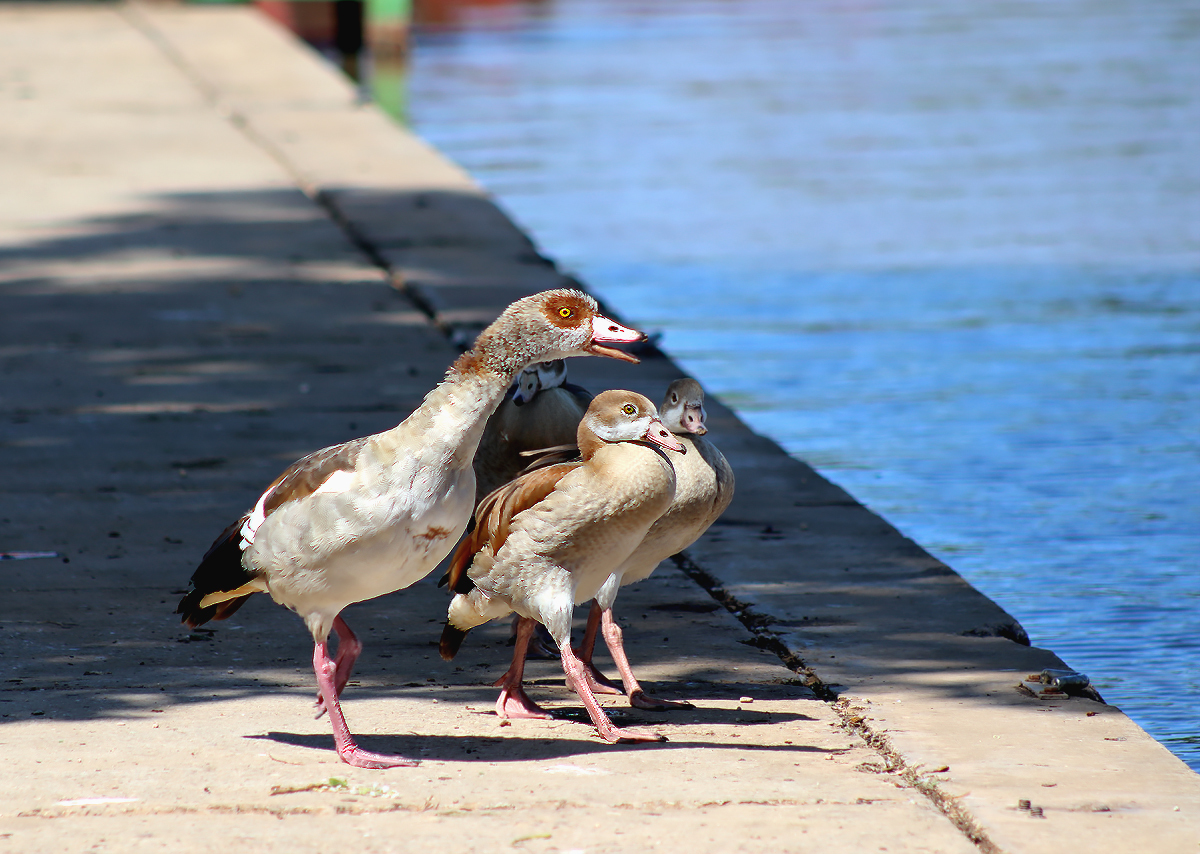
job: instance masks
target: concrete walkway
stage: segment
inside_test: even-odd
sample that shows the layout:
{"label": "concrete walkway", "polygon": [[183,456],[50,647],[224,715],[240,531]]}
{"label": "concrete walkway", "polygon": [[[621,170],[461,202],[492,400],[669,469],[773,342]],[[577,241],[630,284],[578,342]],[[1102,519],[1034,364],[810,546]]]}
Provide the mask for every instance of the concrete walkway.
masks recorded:
{"label": "concrete walkway", "polygon": [[[1026,674],[1064,665],[1050,652],[1022,645],[1013,619],[895,529],[712,402],[710,428],[738,472],[738,495],[726,517],[676,566],[623,593],[617,608],[636,669],[657,694],[693,699],[695,711],[653,714],[608,702],[619,723],[656,727],[669,743],[612,747],[597,740],[553,661],[532,663],[533,695],[563,713],[559,720],[501,725],[490,709],[508,654],[505,625],[473,634],[459,660],[444,664],[435,650],[447,599],[431,580],[346,612],[367,646],[344,707],[364,747],[422,758],[420,767],[368,773],[338,763],[326,720],[312,720],[311,646],[297,618],[260,596],[229,622],[188,633],[170,613],[205,547],[290,461],[321,446],[390,427],[414,407],[472,335],[513,298],[567,282],[463,172],[367,105],[319,58],[249,10],[202,6],[0,5],[0,450],[6,481],[0,501],[0,551],[55,552],[55,557],[0,561],[0,629],[5,659],[0,694],[0,851],[375,851],[1028,852],[1200,851],[1200,778],[1114,708],[1086,699],[1035,700],[1015,688]],[[657,398],[679,369],[652,350],[640,366],[574,359],[571,375],[588,388],[631,387]]]}

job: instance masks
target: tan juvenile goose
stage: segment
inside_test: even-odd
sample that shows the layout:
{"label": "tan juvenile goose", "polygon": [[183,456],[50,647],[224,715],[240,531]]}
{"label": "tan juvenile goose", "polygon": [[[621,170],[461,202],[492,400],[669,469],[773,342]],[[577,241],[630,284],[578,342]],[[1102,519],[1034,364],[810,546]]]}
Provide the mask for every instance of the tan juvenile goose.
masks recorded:
{"label": "tan juvenile goose", "polygon": [[[691,708],[691,704],[654,698],[645,693],[631,670],[623,645],[622,631],[613,618],[612,607],[620,587],[646,579],[664,559],[683,550],[697,540],[726,509],[734,493],[734,473],[722,453],[703,437],[706,432],[703,388],[693,379],[682,378],[670,383],[664,398],[660,419],[688,452],[683,455],[672,455],[676,476],[676,493],[668,510],[655,522],[634,552],[613,572],[597,592],[577,655],[587,670],[588,683],[593,693],[621,694],[623,690],[602,676],[591,663],[597,634],[601,630],[620,673],[626,694],[634,707],[651,710]],[[533,718],[549,716],[523,693],[509,685],[515,672],[519,680],[532,627],[518,625],[512,667],[496,684],[508,686],[496,710],[502,717]]]}
{"label": "tan juvenile goose", "polygon": [[661,561],[685,549],[697,540],[727,508],[733,496],[735,481],[732,469],[722,453],[704,437],[707,432],[703,389],[693,378],[681,378],[672,382],[666,392],[661,412],[662,420],[686,449],[685,455],[673,457],[677,481],[675,497],[667,512],[655,522],[638,548],[601,587],[592,606],[579,655],[593,677],[591,686],[594,691],[621,693],[615,686],[600,677],[591,662],[597,631],[599,627],[622,678],[625,693],[633,707],[652,710],[691,708],[689,703],[662,700],[646,695],[635,678],[624,650],[621,630],[614,620],[612,609],[619,588],[645,579],[652,574]]}
{"label": "tan juvenile goose", "polygon": [[[338,702],[362,646],[339,615],[347,605],[407,587],[426,575],[449,551],[466,526],[474,505],[475,479],[471,463],[486,421],[519,371],[528,363],[582,355],[600,355],[636,362],[635,358],[605,344],[643,340],[644,336],[601,315],[593,298],[574,290],[554,290],[516,301],[480,334],[473,349],[459,358],[416,411],[394,429],[321,450],[297,462],[268,487],[255,506],[222,534],[205,555],[176,611],[190,627],[230,616],[253,593],[264,592],[302,616],[314,639],[313,665],[319,689],[318,713],[329,712],[338,755],[348,764],[369,769],[416,764],[401,757],[371,753],[356,746]],[[339,639],[336,661],[328,655],[327,640],[332,629]]]}
{"label": "tan juvenile goose", "polygon": [[[527,642],[534,620],[546,626],[557,644],[568,683],[580,696],[600,735],[609,742],[663,740],[658,734],[614,727],[593,696],[584,668],[570,646],[572,606],[594,597],[602,584],[637,548],[654,522],[668,509],[675,494],[675,476],[672,459],[683,446],[662,424],[650,399],[630,391],[606,391],[595,397],[579,426],[577,438],[582,459],[531,471],[492,493],[476,509],[476,529],[460,544],[451,563],[450,582],[456,594],[451,603],[441,645],[443,658],[452,658],[469,629],[515,611],[526,619],[521,630]],[[506,676],[497,709],[503,716],[510,692],[521,696],[520,705],[532,705],[521,689],[523,654]]]}

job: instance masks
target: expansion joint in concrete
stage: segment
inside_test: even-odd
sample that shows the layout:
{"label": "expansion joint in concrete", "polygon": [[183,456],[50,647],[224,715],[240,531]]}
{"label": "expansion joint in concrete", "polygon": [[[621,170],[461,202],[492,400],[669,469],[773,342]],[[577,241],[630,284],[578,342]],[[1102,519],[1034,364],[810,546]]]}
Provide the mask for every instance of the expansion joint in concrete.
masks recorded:
{"label": "expansion joint in concrete", "polygon": [[802,677],[802,682],[820,699],[831,703],[838,700],[838,694],[833,684],[826,682],[773,632],[766,628],[774,619],[755,610],[751,604],[743,602],[732,595],[716,577],[698,565],[685,553],[678,553],[672,558],[680,570],[735,616],[752,633],[754,646],[775,653],[788,668]]}
{"label": "expansion joint in concrete", "polygon": [[146,37],[200,92],[206,101],[252,144],[276,162],[292,179],[299,190],[324,212],[352,245],[375,267],[383,272],[391,286],[410,301],[414,307],[427,316],[432,324],[448,337],[452,337],[453,330],[439,320],[432,304],[420,294],[407,287],[383,254],[343,212],[330,192],[315,185],[287,155],[267,137],[255,130],[251,121],[237,109],[223,102],[219,90],[172,45],[139,10],[137,1],[117,6],[128,22]]}
{"label": "expansion joint in concrete", "polygon": [[878,753],[885,763],[882,767],[863,769],[883,773],[893,774],[909,786],[923,795],[961,832],[984,854],[1003,854],[1002,850],[993,843],[976,819],[964,808],[958,800],[941,789],[936,778],[922,772],[919,766],[913,766],[899,753],[884,733],[874,731],[863,714],[864,708],[854,705],[850,699],[844,698],[831,703],[834,709],[842,719],[843,727],[856,735],[866,744]]}
{"label": "expansion joint in concrete", "polygon": [[858,707],[850,700],[839,696],[837,688],[842,687],[824,680],[774,633],[767,628],[775,619],[754,609],[753,603],[743,602],[729,592],[719,579],[697,564],[685,553],[678,553],[672,558],[680,570],[737,618],[752,635],[751,643],[758,648],[774,653],[786,667],[799,675],[803,684],[835,711],[841,720],[842,727],[858,737],[881,757],[884,764],[863,769],[880,773],[893,774],[911,788],[920,793],[984,854],[1002,854],[972,815],[953,797],[939,787],[937,780],[909,763],[895,748],[885,734],[872,729]]}
{"label": "expansion joint in concrete", "polygon": [[184,58],[170,42],[147,18],[140,8],[141,3],[134,0],[130,2],[115,4],[116,12],[162,53],[202,94],[205,99],[215,108],[219,108],[220,100],[217,89],[192,66]]}

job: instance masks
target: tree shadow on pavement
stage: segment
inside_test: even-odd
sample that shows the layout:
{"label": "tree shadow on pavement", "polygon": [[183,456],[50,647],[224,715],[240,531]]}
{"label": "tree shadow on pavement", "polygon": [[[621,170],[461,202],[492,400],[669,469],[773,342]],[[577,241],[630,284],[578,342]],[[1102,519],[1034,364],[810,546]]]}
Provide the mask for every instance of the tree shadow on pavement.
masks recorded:
{"label": "tree shadow on pavement", "polygon": [[[0,551],[53,555],[0,562],[0,635],[6,646],[4,683],[0,683],[0,721],[138,715],[160,702],[193,703],[286,690],[311,691],[311,644],[297,619],[262,597],[228,622],[189,633],[171,612],[207,545],[291,462],[314,449],[391,427],[416,406],[460,351],[446,333],[480,326],[517,295],[568,282],[480,195],[447,193],[371,193],[331,190],[317,202],[290,188],[149,197],[141,210],[29,232],[30,239],[0,244],[0,458],[7,479],[0,500]],[[752,634],[688,577],[668,567],[617,602],[635,667],[648,666],[686,694],[693,683],[729,694],[753,693],[775,678],[797,697],[812,697],[771,652],[745,646]],[[860,529],[841,531],[829,514],[846,504],[847,496],[726,415],[720,438],[739,473],[739,498],[759,496],[760,503],[738,504],[713,533],[705,564],[714,572],[769,559],[790,567],[808,546],[800,519],[847,544],[847,566],[888,566],[859,545]],[[357,675],[365,685],[401,695],[411,682],[484,686],[506,667],[507,648],[480,650],[484,661],[440,663],[435,649],[446,598],[428,582],[351,609],[348,617],[368,647]],[[577,360],[592,389],[660,381],[674,367],[659,359],[632,368],[604,360]],[[922,641],[896,635],[875,638],[885,649],[883,668],[922,679]],[[798,601],[819,577],[816,567],[802,564],[785,583],[768,588]],[[859,626],[870,625],[872,608],[894,607],[870,596],[887,580],[868,573],[861,578]],[[840,630],[827,622],[785,627],[814,638]],[[953,649],[939,667],[973,663]],[[756,662],[760,672],[744,680],[737,669]],[[771,613],[769,595],[756,606]]]}

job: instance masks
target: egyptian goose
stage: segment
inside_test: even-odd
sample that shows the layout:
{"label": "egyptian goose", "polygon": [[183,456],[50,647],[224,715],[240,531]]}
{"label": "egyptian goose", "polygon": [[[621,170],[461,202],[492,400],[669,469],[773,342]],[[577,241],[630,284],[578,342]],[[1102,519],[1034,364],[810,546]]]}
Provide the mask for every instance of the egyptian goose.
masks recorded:
{"label": "egyptian goose", "polygon": [[[224,531],[205,555],[176,611],[190,627],[231,616],[252,593],[262,592],[301,615],[313,636],[318,715],[329,712],[338,755],[348,764],[367,769],[417,764],[400,756],[373,754],[356,746],[338,702],[362,646],[339,614],[347,605],[403,589],[427,575],[448,552],[465,528],[474,506],[475,478],[471,463],[486,422],[519,371],[531,362],[595,354],[634,362],[638,359],[606,345],[643,340],[644,335],[602,316],[593,298],[576,290],[552,290],[516,301],[479,335],[473,349],[461,355],[414,413],[393,429],[317,451],[294,464],[268,487],[252,509]],[[337,660],[329,656],[327,642],[331,629],[338,635]]]}
{"label": "egyptian goose", "polygon": [[[680,378],[671,383],[665,395],[660,417],[688,452],[682,456],[672,456],[677,480],[675,497],[668,511],[654,523],[637,549],[604,583],[592,604],[584,636],[576,654],[584,664],[592,693],[626,694],[633,707],[657,711],[692,708],[690,703],[664,700],[648,696],[635,678],[624,650],[621,630],[613,618],[612,607],[619,588],[646,579],[662,560],[693,544],[728,507],[734,492],[734,474],[722,453],[702,436],[707,433],[703,388],[692,378]],[[518,625],[512,667],[496,684],[508,686],[496,708],[501,717],[535,718],[549,716],[522,692],[511,689],[511,674],[522,667],[533,626]],[[601,630],[622,678],[624,689],[607,680],[592,664],[596,636]]]}
{"label": "egyptian goose", "polygon": [[[601,737],[610,742],[665,740],[656,733],[616,728],[602,710],[589,687],[584,668],[572,649],[570,640],[573,605],[595,597],[599,589],[640,544],[655,521],[670,507],[675,491],[675,472],[666,450],[677,453],[683,446],[663,425],[651,400],[634,392],[615,390],[601,393],[592,401],[576,433],[581,459],[533,470],[488,495],[476,510],[476,528],[457,548],[451,562],[450,583],[454,592],[441,642],[442,657],[452,659],[468,630],[513,612],[530,619],[520,623],[525,642],[532,631],[532,619],[546,626],[558,646],[568,684],[579,694]],[[524,655],[520,656],[504,680],[496,711],[503,715],[509,693],[519,695],[521,704],[537,708],[524,695],[521,683]]]}
{"label": "egyptian goose", "polygon": [[645,694],[633,674],[623,647],[622,631],[613,618],[612,609],[619,588],[645,579],[650,576],[661,561],[685,549],[697,540],[727,508],[733,496],[735,483],[733,471],[723,454],[703,436],[707,433],[703,388],[692,378],[681,378],[672,382],[666,391],[661,411],[661,418],[687,451],[683,456],[673,456],[677,482],[675,497],[668,511],[655,522],[638,548],[613,574],[600,589],[592,605],[579,654],[593,680],[590,686],[594,692],[621,693],[619,689],[600,676],[591,663],[597,631],[599,627],[622,678],[624,691],[633,707],[650,710],[692,708],[691,704],[658,699]]}
{"label": "egyptian goose", "polygon": [[[592,399],[592,395],[580,386],[567,382],[567,365],[565,359],[533,363],[523,369],[500,405],[487,422],[474,462],[476,477],[476,504],[497,488],[510,481],[532,464],[530,456],[536,456],[535,467],[576,457],[575,443],[578,425]],[[530,655],[540,658],[558,658],[551,638],[543,627],[535,627],[534,641],[528,649]],[[552,448],[570,449],[570,456],[556,455],[552,459],[544,450]],[[514,636],[520,617],[514,615]]]}
{"label": "egyptian goose", "polygon": [[567,368],[564,359],[534,363],[523,369],[509,393],[488,421],[474,461],[477,501],[518,475],[530,462],[524,453],[574,443],[578,425],[593,396],[579,386],[566,382]]}

